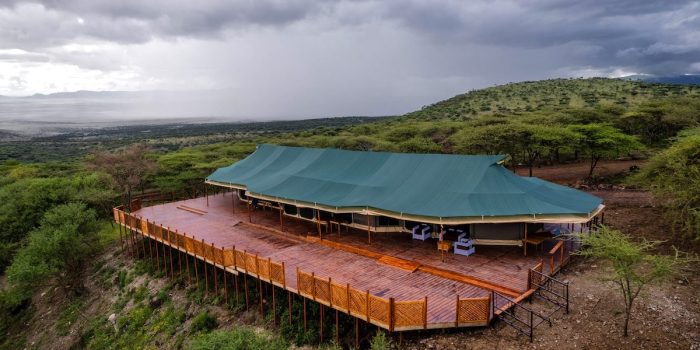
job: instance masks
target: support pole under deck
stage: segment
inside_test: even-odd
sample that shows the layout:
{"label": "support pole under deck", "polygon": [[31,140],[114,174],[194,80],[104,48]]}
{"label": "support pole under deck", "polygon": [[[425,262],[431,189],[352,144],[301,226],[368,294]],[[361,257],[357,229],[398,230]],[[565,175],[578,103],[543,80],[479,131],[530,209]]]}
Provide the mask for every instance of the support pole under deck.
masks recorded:
{"label": "support pole under deck", "polygon": [[368,240],[368,244],[371,244],[371,230],[370,221],[371,217],[369,213],[367,215],[367,228]]}
{"label": "support pole under deck", "polygon": [[[218,269],[216,265],[216,261],[214,260],[211,262],[213,263],[214,279],[214,288],[215,296],[218,297],[218,273],[217,271]],[[214,257],[214,245],[215,244],[211,243],[211,247],[212,257]]]}

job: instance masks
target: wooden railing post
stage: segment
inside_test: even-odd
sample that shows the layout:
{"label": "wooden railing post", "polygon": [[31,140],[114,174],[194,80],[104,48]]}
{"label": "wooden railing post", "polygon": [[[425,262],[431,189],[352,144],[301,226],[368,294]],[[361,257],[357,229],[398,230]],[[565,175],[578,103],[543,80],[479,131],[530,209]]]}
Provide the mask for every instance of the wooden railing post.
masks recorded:
{"label": "wooden railing post", "polygon": [[458,327],[459,323],[460,313],[460,308],[459,295],[456,295],[456,312],[455,327]]}
{"label": "wooden railing post", "polygon": [[367,322],[370,322],[370,300],[369,296],[370,294],[368,289],[366,292],[366,316]]}
{"label": "wooden railing post", "polygon": [[328,298],[329,305],[332,309],[333,305],[332,290],[332,285],[331,287],[332,281],[331,277],[329,277],[328,280],[328,289],[329,293]]}
{"label": "wooden railing post", "polygon": [[553,275],[554,273],[554,255],[550,255],[550,275]]}
{"label": "wooden railing post", "polygon": [[351,306],[350,291],[350,287],[349,283],[346,283],[346,288],[348,308],[348,314],[351,315],[352,315]]}
{"label": "wooden railing post", "polygon": [[312,298],[315,302],[316,300],[316,288],[315,277],[315,273],[313,272],[311,272],[312,286]]}
{"label": "wooden railing post", "polygon": [[214,275],[214,286],[215,296],[219,297],[218,296],[218,273],[217,271],[218,269],[216,265],[216,258],[214,250],[214,243],[211,243],[210,250],[212,256]]}
{"label": "wooden railing post", "polygon": [[389,297],[389,327],[391,332],[395,331],[394,330],[395,322],[395,301],[393,297]]}
{"label": "wooden railing post", "polygon": [[426,329],[427,329],[427,316],[428,300],[428,296],[426,295],[424,299],[423,316],[423,328]]}

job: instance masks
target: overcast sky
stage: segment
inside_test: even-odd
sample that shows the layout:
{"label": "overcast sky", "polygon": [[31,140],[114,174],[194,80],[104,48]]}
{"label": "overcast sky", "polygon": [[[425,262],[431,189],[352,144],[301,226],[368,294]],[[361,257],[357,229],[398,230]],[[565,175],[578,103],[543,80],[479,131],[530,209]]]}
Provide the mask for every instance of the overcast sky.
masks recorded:
{"label": "overcast sky", "polygon": [[80,90],[204,90],[219,97],[215,103],[232,115],[251,117],[306,117],[348,115],[379,115],[403,113],[468,90],[516,81],[579,76],[617,76],[640,73],[662,75],[700,73],[700,3],[696,1],[432,1],[388,0],[384,1],[222,0],[69,0],[20,1],[2,0],[0,7],[0,95],[22,95]]}

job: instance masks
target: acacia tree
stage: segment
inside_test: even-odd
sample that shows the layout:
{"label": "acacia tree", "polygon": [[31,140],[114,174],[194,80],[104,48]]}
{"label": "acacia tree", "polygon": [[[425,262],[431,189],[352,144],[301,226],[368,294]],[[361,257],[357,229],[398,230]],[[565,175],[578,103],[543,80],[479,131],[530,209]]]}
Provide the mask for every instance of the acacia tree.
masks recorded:
{"label": "acacia tree", "polygon": [[673,229],[679,228],[687,237],[700,240],[700,129],[689,130],[688,135],[682,136],[669,148],[653,156],[648,163],[637,176],[636,180],[650,189],[656,198],[664,206],[666,215],[673,223]]}
{"label": "acacia tree", "polygon": [[625,134],[611,125],[607,124],[594,123],[583,125],[572,125],[568,129],[578,135],[575,140],[578,148],[590,157],[590,164],[588,176],[590,178],[593,174],[595,168],[600,160],[605,157],[615,157],[627,152],[643,149],[643,145],[638,141],[636,137]]}
{"label": "acacia tree", "polygon": [[610,262],[612,270],[607,277],[613,282],[623,299],[625,310],[625,316],[623,328],[624,337],[628,335],[629,323],[636,300],[644,288],[651,284],[669,277],[678,272],[681,265],[689,261],[685,258],[681,258],[678,250],[674,256],[660,255],[652,252],[661,242],[643,240],[638,242],[634,241],[627,235],[618,230],[602,227],[596,234],[580,235],[583,247],[579,254],[590,257],[597,258]]}
{"label": "acacia tree", "polygon": [[154,161],[146,157],[146,155],[150,149],[145,143],[137,143],[120,150],[112,152],[106,151],[94,153],[87,163],[89,168],[94,170],[101,171],[109,175],[122,192],[125,203],[125,208],[129,209],[131,201],[132,193],[135,188],[142,187],[148,175],[155,171],[156,165]]}
{"label": "acacia tree", "polygon": [[538,160],[549,153],[566,146],[575,139],[576,134],[562,127],[541,125],[532,125],[514,122],[515,123],[495,124],[466,130],[458,136],[458,142],[462,151],[488,154],[505,153],[515,160],[521,154],[523,162],[529,167],[529,176],[532,176],[533,167]]}
{"label": "acacia tree", "polygon": [[86,260],[97,247],[96,231],[98,226],[95,212],[91,209],[87,209],[84,204],[71,203],[57,206],[46,212],[42,219],[39,227],[29,233],[27,245],[20,249],[12,263],[7,270],[7,276],[9,284],[12,288],[10,293],[11,299],[16,304],[30,297],[37,288],[49,286],[58,286],[68,293],[80,293],[84,288],[80,277]]}

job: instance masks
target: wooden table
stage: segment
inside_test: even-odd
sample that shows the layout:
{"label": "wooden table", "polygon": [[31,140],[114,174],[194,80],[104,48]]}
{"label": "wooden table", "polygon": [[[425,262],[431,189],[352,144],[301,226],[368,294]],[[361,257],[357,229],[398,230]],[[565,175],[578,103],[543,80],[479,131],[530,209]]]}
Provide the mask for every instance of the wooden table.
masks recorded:
{"label": "wooden table", "polygon": [[437,248],[441,253],[441,259],[444,263],[444,257],[445,253],[447,253],[452,245],[452,242],[447,240],[442,240],[444,241],[438,241],[437,244]]}
{"label": "wooden table", "polygon": [[551,238],[551,234],[548,233],[547,235],[537,235],[529,236],[528,238],[524,240],[525,248],[525,255],[527,255],[527,244],[534,244],[537,250],[537,247],[542,247],[543,243]]}

